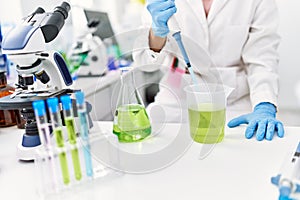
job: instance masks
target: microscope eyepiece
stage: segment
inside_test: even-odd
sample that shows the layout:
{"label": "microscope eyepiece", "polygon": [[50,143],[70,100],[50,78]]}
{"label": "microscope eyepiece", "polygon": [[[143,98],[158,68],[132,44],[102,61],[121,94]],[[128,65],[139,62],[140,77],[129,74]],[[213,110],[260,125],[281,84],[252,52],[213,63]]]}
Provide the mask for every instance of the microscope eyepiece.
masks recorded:
{"label": "microscope eyepiece", "polygon": [[62,27],[63,27],[65,20],[68,16],[68,12],[69,12],[71,8],[69,4],[67,2],[63,2],[60,6],[55,7],[54,11],[49,16],[49,18],[41,27],[42,32],[44,36],[45,40],[46,43],[50,42],[54,39],[55,39]]}
{"label": "microscope eyepiece", "polygon": [[60,12],[64,17],[64,19],[67,19],[68,15],[68,11],[69,12],[71,8],[69,4],[67,2],[63,2],[60,6],[55,7],[54,12]]}

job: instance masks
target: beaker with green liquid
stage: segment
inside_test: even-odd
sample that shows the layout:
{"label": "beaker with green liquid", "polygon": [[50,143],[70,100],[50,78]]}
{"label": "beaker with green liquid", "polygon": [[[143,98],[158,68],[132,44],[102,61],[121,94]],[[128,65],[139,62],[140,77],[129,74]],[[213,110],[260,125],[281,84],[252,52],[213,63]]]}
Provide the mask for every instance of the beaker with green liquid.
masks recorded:
{"label": "beaker with green liquid", "polygon": [[121,79],[121,85],[114,117],[113,128],[113,133],[117,135],[120,142],[135,142],[140,141],[144,139],[151,134],[151,124],[141,97],[135,85],[134,78],[134,71],[133,69],[125,73],[126,72],[122,72]]}
{"label": "beaker with green liquid", "polygon": [[219,84],[199,84],[195,85],[191,85],[184,88],[186,93],[188,110],[189,116],[189,122],[190,134],[193,140],[200,143],[209,144],[218,143],[222,141],[224,137],[224,130],[226,118],[226,100],[230,93],[231,93],[232,89],[226,86]]}

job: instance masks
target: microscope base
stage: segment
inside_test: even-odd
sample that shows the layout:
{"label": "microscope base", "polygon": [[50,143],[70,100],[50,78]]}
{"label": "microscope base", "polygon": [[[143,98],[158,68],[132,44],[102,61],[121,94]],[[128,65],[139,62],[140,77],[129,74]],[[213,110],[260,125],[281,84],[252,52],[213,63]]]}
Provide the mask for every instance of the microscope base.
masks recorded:
{"label": "microscope base", "polygon": [[17,159],[23,161],[33,161],[36,157],[37,149],[38,151],[41,147],[41,145],[40,145],[33,147],[26,147],[22,146],[22,141],[20,141],[17,147]]}

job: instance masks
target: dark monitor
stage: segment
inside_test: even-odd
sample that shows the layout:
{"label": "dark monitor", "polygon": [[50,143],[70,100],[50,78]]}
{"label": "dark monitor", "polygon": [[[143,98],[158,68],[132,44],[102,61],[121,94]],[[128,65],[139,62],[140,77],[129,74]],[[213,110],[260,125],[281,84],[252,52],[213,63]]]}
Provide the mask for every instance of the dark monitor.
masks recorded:
{"label": "dark monitor", "polygon": [[92,21],[90,20],[95,20],[95,19],[100,21],[100,23],[97,27],[97,30],[93,34],[99,37],[103,40],[107,38],[112,38],[113,44],[117,46],[117,42],[115,37],[114,36],[114,32],[111,25],[108,15],[106,12],[94,11],[85,9],[84,11],[88,22]]}

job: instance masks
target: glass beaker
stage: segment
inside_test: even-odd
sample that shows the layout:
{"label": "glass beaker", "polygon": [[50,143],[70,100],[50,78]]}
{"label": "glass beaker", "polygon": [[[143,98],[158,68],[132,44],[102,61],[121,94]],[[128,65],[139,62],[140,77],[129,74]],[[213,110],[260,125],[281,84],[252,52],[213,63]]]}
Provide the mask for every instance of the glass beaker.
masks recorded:
{"label": "glass beaker", "polygon": [[134,69],[126,73],[122,72],[121,79],[121,85],[114,117],[113,128],[113,133],[117,135],[120,142],[134,142],[142,140],[151,134],[151,126],[150,121],[141,97],[138,91],[135,86],[134,79]]}
{"label": "glass beaker", "polygon": [[184,88],[187,95],[187,102],[189,117],[189,121],[190,133],[193,140],[200,143],[209,144],[218,143],[222,141],[224,137],[224,130],[226,118],[226,100],[232,90],[230,87],[219,84],[199,84],[195,85],[191,85]]}

